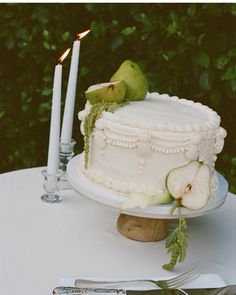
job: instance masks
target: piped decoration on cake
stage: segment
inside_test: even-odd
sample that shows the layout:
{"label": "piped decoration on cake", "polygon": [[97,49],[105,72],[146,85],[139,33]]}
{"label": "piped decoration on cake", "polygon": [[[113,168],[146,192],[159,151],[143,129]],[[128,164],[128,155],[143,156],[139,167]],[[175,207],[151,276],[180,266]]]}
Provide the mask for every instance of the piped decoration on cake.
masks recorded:
{"label": "piped decoration on cake", "polygon": [[101,115],[104,111],[109,112],[113,112],[117,105],[116,103],[98,103],[91,106],[90,111],[86,116],[84,122],[84,127],[83,125],[84,131],[84,162],[85,170],[88,166],[89,149],[90,141],[90,137],[94,129],[96,121],[97,120],[99,119]]}
{"label": "piped decoration on cake", "polygon": [[[102,83],[90,86],[85,92],[85,96],[91,106],[89,110],[89,113],[85,116],[82,128],[82,132],[84,136],[84,166],[87,170],[89,159],[89,153],[90,137],[92,134],[97,120],[102,116],[103,112],[112,112],[118,107],[120,107],[126,104],[132,100],[143,100],[148,92],[148,84],[147,79],[144,74],[136,63],[129,60],[127,60],[122,63],[117,71],[113,75],[110,80],[110,82]],[[102,154],[100,154],[100,163],[104,154],[104,150],[102,150]]]}
{"label": "piped decoration on cake", "polygon": [[[170,96],[167,94],[160,94],[156,92],[151,93],[147,93],[145,100],[150,102],[158,101],[157,104],[162,105],[162,101],[169,103],[177,107],[179,106],[183,106],[183,108],[188,108],[194,110],[196,114],[200,113],[202,117],[208,118],[206,120],[198,122],[194,122],[188,123],[188,121],[180,123],[174,123],[168,122],[168,120],[161,122],[148,122],[141,118],[137,121],[130,118],[125,118],[116,114],[116,113],[108,119],[111,122],[119,120],[120,123],[124,125],[129,125],[130,127],[144,129],[144,130],[148,129],[154,132],[161,132],[170,131],[170,133],[178,133],[183,136],[190,133],[207,132],[210,130],[215,130],[219,128],[220,122],[220,118],[215,111],[203,105],[187,99],[179,98],[178,99],[174,96]],[[175,113],[178,113],[177,109]]]}
{"label": "piped decoration on cake", "polygon": [[144,133],[144,132],[139,135],[139,136],[137,144],[137,152],[139,156],[143,158],[147,158],[150,154],[151,153],[150,142],[151,137],[150,136],[148,133]]}
{"label": "piped decoration on cake", "polygon": [[104,164],[103,163],[103,160],[105,151],[106,143],[106,136],[103,130],[99,130],[95,133],[94,138],[94,144],[98,146],[99,150],[99,158],[98,160],[100,165]]}
{"label": "piped decoration on cake", "polygon": [[197,160],[199,157],[200,150],[199,145],[201,141],[201,137],[200,134],[194,133],[193,132],[190,136],[189,142],[189,146],[185,152],[185,156],[186,160],[190,161]]}
{"label": "piped decoration on cake", "polygon": [[215,141],[214,148],[215,154],[219,154],[223,149],[224,145],[224,139],[227,135],[227,133],[225,129],[221,127],[220,126],[218,134]]}

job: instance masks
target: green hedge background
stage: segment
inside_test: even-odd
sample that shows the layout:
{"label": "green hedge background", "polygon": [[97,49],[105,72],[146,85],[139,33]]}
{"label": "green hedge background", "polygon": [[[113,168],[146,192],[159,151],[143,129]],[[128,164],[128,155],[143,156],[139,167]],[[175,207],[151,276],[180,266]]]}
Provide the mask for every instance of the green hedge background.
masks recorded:
{"label": "green hedge background", "polygon": [[[228,132],[224,150],[219,156],[217,162],[217,170],[224,174],[230,184],[230,190],[236,193],[236,127],[235,123],[236,109],[236,4],[193,4],[164,4],[158,3],[146,4],[116,3],[98,4],[86,3],[68,4],[64,3],[16,4],[5,3],[0,5],[0,115],[1,155],[0,172],[3,172],[46,164],[48,143],[53,72],[57,59],[66,48],[71,47],[77,33],[91,28],[91,33],[82,40],[74,124],[73,137],[77,142],[76,153],[83,149],[83,140],[79,131],[79,122],[76,114],[85,105],[84,92],[90,85],[107,81],[124,59],[131,59],[136,61],[147,75],[150,83],[150,90],[199,101],[215,109],[222,118],[222,125]],[[63,63],[63,105],[64,101],[70,62],[70,57]]]}

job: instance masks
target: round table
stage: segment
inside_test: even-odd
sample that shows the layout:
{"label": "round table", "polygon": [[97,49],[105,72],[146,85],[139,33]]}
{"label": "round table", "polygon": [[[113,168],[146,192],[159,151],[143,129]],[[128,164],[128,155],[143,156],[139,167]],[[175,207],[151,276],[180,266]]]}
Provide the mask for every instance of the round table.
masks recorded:
{"label": "round table", "polygon": [[[141,242],[130,240],[118,233],[116,229],[116,221],[119,214],[119,210],[96,202],[72,190],[63,191],[59,192],[63,198],[63,202],[56,204],[48,204],[41,201],[40,197],[44,193],[43,186],[42,168],[34,168],[5,173],[0,175],[0,294],[11,295],[21,294],[30,295],[44,295],[51,294],[52,290],[59,285],[60,278],[69,277],[145,277],[168,276],[169,272],[163,270],[161,266],[169,260],[169,256],[166,252],[165,241],[153,242]],[[226,283],[236,284],[236,229],[235,220],[236,196],[229,193],[223,206],[204,216],[193,218],[187,220],[188,228],[191,238],[188,247],[186,260],[182,263],[177,265],[173,275],[181,273],[194,266],[198,266],[202,272],[219,274]]]}

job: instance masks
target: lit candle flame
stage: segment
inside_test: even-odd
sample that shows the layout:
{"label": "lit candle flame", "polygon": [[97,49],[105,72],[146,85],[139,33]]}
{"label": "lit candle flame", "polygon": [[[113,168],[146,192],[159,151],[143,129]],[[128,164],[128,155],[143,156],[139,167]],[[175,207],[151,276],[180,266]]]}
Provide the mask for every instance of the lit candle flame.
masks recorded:
{"label": "lit candle flame", "polygon": [[66,58],[69,53],[71,49],[72,48],[68,48],[62,55],[58,60],[59,63],[62,63],[65,58]]}
{"label": "lit candle flame", "polygon": [[91,29],[87,30],[81,33],[77,34],[78,40],[80,40],[88,34],[91,30],[89,30]]}

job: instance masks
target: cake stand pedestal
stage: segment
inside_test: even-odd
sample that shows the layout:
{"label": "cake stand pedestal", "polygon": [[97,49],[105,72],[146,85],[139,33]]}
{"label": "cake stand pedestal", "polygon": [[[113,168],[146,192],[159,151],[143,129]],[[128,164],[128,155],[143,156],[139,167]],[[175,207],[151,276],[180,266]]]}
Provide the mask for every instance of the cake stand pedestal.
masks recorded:
{"label": "cake stand pedestal", "polygon": [[167,237],[168,231],[168,227],[169,223],[167,219],[163,219],[149,218],[129,215],[127,214],[121,213],[118,218],[117,221],[117,228],[120,233],[126,237],[130,239],[146,242],[151,241],[158,241],[163,239]]}
{"label": "cake stand pedestal", "polygon": [[[173,204],[156,205],[148,207],[144,209],[136,208],[138,209],[123,209],[123,205],[126,200],[125,196],[117,192],[111,191],[97,184],[91,180],[83,173],[83,169],[80,160],[80,155],[77,155],[70,160],[67,166],[68,179],[72,187],[77,191],[85,196],[90,198],[98,202],[118,209],[120,214],[117,220],[117,230],[123,235],[131,239],[141,241],[156,241],[166,238],[168,231],[168,222],[171,218],[173,220],[179,218],[179,213],[177,209],[171,215],[170,211],[173,205]],[[217,176],[219,185],[214,197],[211,198],[207,205],[198,210],[192,210],[185,208],[181,208],[181,214],[186,218],[190,218],[204,215],[214,210],[222,205],[226,198],[228,191],[228,184],[224,177],[217,172]]]}

